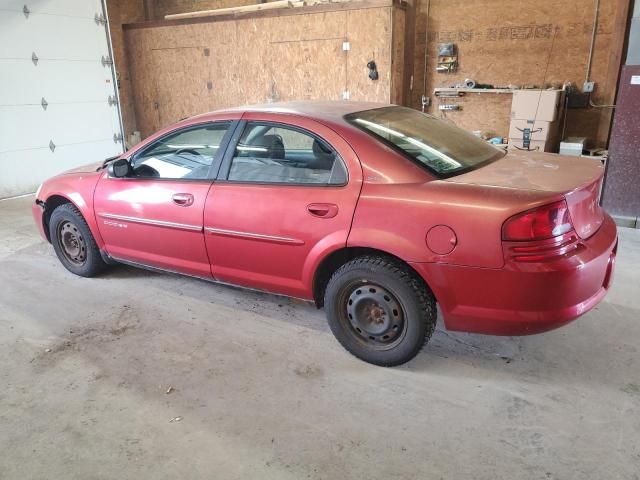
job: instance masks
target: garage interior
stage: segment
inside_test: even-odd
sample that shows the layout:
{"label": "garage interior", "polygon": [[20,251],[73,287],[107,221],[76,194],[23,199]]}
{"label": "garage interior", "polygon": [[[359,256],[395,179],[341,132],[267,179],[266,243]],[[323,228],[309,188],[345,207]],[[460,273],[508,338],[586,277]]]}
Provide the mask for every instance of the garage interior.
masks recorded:
{"label": "garage interior", "polygon": [[[541,0],[537,3],[503,0],[324,0],[259,2],[251,0],[41,0],[30,3],[0,0],[0,243],[0,478],[309,478],[640,479],[640,302],[637,285],[640,279],[640,2],[627,0]],[[192,115],[233,106],[289,100],[370,101],[399,104],[437,116],[506,149],[533,150],[585,157],[606,167],[601,203],[616,221],[620,240],[614,284],[603,303],[580,319],[556,331],[525,337],[499,337],[447,332],[440,322],[428,346],[408,365],[382,369],[356,360],[336,345],[322,312],[307,302],[118,265],[93,280],[75,277],[60,266],[50,245],[41,240],[30,213],[40,182],[67,169],[122,153],[158,130]]]}

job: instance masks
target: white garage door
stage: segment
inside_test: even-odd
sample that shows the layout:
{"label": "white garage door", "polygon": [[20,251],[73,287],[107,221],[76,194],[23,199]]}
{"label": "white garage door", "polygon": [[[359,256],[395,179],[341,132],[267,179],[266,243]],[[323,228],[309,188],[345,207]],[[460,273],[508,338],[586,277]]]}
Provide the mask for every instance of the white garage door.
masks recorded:
{"label": "white garage door", "polygon": [[123,148],[121,122],[111,61],[110,45],[105,19],[106,13],[100,0],[0,0],[0,198],[33,192],[43,180],[64,170],[121,153]]}

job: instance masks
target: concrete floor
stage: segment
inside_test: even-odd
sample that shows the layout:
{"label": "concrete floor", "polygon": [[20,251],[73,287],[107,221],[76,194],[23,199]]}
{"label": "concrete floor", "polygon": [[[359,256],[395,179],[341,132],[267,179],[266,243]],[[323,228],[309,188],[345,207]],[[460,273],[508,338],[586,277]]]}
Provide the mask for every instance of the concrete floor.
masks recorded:
{"label": "concrete floor", "polygon": [[615,285],[603,304],[577,322],[548,334],[518,338],[447,333],[440,326],[423,352],[407,366],[387,370],[366,364],[347,354],[332,337],[321,310],[289,299],[216,285],[192,279],[117,266],[96,280],[74,277],[59,264],[50,246],[39,240],[29,213],[32,197],[0,202],[0,478],[5,479],[170,479],[502,479],[640,479],[640,230],[622,230]]}

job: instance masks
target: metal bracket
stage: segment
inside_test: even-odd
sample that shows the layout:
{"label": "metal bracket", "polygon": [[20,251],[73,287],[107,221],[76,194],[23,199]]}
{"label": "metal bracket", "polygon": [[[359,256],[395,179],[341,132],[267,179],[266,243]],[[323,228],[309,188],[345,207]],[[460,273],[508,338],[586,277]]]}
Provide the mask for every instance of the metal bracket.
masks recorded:
{"label": "metal bracket", "polygon": [[32,52],[32,56],[31,59],[34,65],[37,66],[39,59],[35,53],[36,52]]}
{"label": "metal bracket", "polygon": [[123,141],[123,137],[121,133],[114,133],[113,138],[114,143],[120,143]]}
{"label": "metal bracket", "polygon": [[102,66],[105,67],[108,65],[108,66],[112,66],[113,64],[113,63],[112,59],[108,56],[102,56],[101,59]]}
{"label": "metal bracket", "polygon": [[50,140],[49,147],[52,152],[54,152],[54,151],[56,147],[56,145],[52,142],[54,141]]}
{"label": "metal bracket", "polygon": [[25,4],[22,11],[24,15],[27,20],[31,12],[29,8],[28,8],[26,4]]}
{"label": "metal bracket", "polygon": [[98,25],[106,26],[107,21],[103,13],[96,13],[94,17],[94,20],[97,26]]}
{"label": "metal bracket", "polygon": [[44,97],[42,97],[41,102],[42,109],[46,111],[48,104],[48,103]]}
{"label": "metal bracket", "polygon": [[118,102],[115,96],[109,95],[108,98],[108,102],[109,106],[113,106],[118,104]]}

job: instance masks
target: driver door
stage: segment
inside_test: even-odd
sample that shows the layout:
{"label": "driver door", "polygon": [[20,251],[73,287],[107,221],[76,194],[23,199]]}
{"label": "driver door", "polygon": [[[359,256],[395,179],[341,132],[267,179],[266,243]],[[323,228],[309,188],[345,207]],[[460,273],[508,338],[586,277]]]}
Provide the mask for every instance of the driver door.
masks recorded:
{"label": "driver door", "polygon": [[98,226],[108,254],[116,259],[202,277],[210,277],[211,273],[203,233],[203,214],[206,197],[220,165],[223,152],[235,123],[230,121],[220,121],[183,127],[170,132],[137,151],[130,160],[132,171],[126,178],[114,178],[105,173],[97,185],[94,197],[94,205]]}

